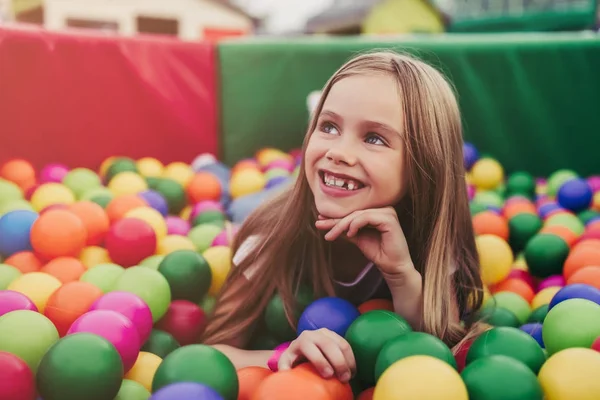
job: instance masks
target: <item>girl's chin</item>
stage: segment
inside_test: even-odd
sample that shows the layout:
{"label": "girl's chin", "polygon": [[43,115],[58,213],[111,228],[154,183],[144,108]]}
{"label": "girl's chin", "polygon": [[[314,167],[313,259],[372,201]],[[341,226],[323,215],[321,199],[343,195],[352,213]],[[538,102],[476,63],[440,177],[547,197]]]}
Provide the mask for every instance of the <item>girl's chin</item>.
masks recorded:
{"label": "girl's chin", "polygon": [[321,206],[317,205],[317,210],[320,216],[325,219],[340,219],[345,217],[358,209],[353,208],[351,209],[347,209],[343,207],[332,205],[323,205]]}

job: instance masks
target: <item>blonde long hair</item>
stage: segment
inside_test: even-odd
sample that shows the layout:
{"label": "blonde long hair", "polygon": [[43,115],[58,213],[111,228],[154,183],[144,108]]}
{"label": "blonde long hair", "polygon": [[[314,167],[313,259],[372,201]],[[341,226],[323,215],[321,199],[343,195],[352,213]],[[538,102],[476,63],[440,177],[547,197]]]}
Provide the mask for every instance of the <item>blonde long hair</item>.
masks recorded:
{"label": "blonde long hair", "polygon": [[[359,74],[385,73],[395,78],[398,84],[405,123],[406,166],[408,171],[408,192],[396,209],[408,242],[413,262],[423,277],[423,330],[442,339],[451,347],[464,340],[473,329],[470,322],[459,324],[451,321],[451,298],[456,295],[460,315],[466,319],[481,306],[483,290],[466,190],[462,152],[462,129],[459,109],[452,87],[436,69],[410,56],[382,51],[358,55],[342,66],[325,85],[321,99],[313,114],[303,145],[305,149],[328,94],[335,83],[347,77]],[[202,340],[206,344],[227,343],[247,334],[255,322],[260,319],[269,300],[277,291],[282,297],[289,321],[293,325],[294,294],[299,282],[311,283],[315,296],[334,295],[332,266],[326,260],[327,245],[313,226],[317,216],[313,196],[305,176],[305,166],[303,161],[298,178],[292,187],[257,209],[242,226],[233,245],[234,253],[249,235],[259,235],[263,240],[240,264],[233,268],[222,289]],[[256,269],[250,281],[240,285],[240,279],[250,266]],[[452,275],[447,272],[454,264],[457,271]]]}

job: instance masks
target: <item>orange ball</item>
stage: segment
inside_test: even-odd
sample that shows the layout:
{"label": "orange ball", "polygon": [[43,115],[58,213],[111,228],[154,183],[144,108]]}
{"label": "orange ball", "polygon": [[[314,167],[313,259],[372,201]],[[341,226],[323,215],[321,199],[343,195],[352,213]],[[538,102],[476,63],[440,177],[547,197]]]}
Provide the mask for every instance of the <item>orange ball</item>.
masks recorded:
{"label": "orange ball", "polygon": [[569,280],[572,275],[578,270],[584,267],[591,266],[596,266],[600,265],[600,248],[593,247],[589,246],[590,247],[580,247],[575,251],[571,251],[564,263],[563,270],[563,275],[566,280]]}
{"label": "orange ball", "polygon": [[72,324],[76,319],[88,311],[91,306],[104,292],[89,282],[76,281],[65,284],[56,290],[48,299],[44,313],[45,316],[52,321],[61,337],[65,335]]}
{"label": "orange ball", "polygon": [[86,229],[87,235],[86,245],[89,246],[99,245],[103,243],[105,237],[110,227],[110,221],[108,216],[104,209],[99,204],[89,201],[82,201],[70,205],[68,209],[81,219]]}
{"label": "orange ball", "polygon": [[12,255],[3,262],[16,268],[24,274],[31,272],[39,272],[43,266],[42,260],[32,252],[28,251],[22,251],[24,252],[19,252]]}
{"label": "orange ball", "polygon": [[519,214],[523,213],[527,213],[537,215],[537,211],[535,206],[533,203],[526,201],[510,203],[505,206],[502,211],[504,217],[508,220]]}
{"label": "orange ball", "polygon": [[311,378],[321,382],[325,387],[329,393],[331,399],[342,400],[353,400],[354,398],[351,386],[347,383],[343,383],[336,377],[334,377],[327,379],[322,378],[313,365],[307,362],[299,365],[293,369],[294,372]]}
{"label": "orange ball", "polygon": [[361,314],[365,313],[372,310],[383,310],[394,311],[392,301],[385,299],[371,299],[359,305],[358,309]]}
{"label": "orange ball", "polygon": [[60,280],[63,284],[79,280],[82,274],[86,271],[86,267],[79,259],[71,257],[57,257],[48,262],[40,271],[44,272],[53,276]]}
{"label": "orange ball", "polygon": [[57,209],[45,212],[34,222],[31,228],[31,244],[35,252],[43,258],[50,259],[62,256],[70,256],[77,257],[85,245],[87,237],[85,226],[81,219],[68,210]]}
{"label": "orange ball", "polygon": [[373,399],[374,387],[370,387],[372,388],[367,389],[359,394],[359,395],[356,400],[371,400]]}
{"label": "orange ball", "polygon": [[256,366],[251,366],[237,370],[237,374],[239,383],[239,391],[237,400],[251,400],[253,395],[264,380],[273,373],[270,369]]}
{"label": "orange ball", "polygon": [[570,229],[564,226],[560,225],[554,225],[552,226],[544,226],[540,231],[540,233],[546,233],[553,234],[562,238],[566,242],[569,247],[572,247],[577,241],[578,235]]}
{"label": "orange ball", "polygon": [[519,295],[529,303],[534,299],[535,293],[529,284],[524,281],[524,280],[516,278],[512,278],[503,281],[493,287],[492,291],[493,293],[506,292],[511,292],[515,293]]}
{"label": "orange ball", "polygon": [[206,200],[219,201],[221,197],[222,190],[220,181],[213,174],[205,172],[200,172],[195,174],[186,188],[189,201],[193,204]]}
{"label": "orange ball", "polygon": [[592,248],[600,248],[600,239],[586,239],[578,242],[574,245],[571,251],[576,251],[581,248],[587,247]]}
{"label": "orange ball", "polygon": [[509,232],[509,228],[508,223],[505,218],[490,211],[486,211],[479,213],[472,218],[473,227],[476,235],[493,234],[505,240],[508,240]]}
{"label": "orange ball", "polygon": [[124,218],[125,214],[132,210],[136,208],[148,206],[147,202],[140,197],[134,194],[124,195],[113,198],[108,204],[105,211],[109,218],[111,224],[120,219]]}
{"label": "orange ball", "polygon": [[303,374],[299,374],[292,370],[287,370],[275,373],[269,376],[259,385],[251,399],[256,400],[336,400],[332,398],[322,381]]}
{"label": "orange ball", "polygon": [[567,285],[576,284],[586,284],[600,289],[600,266],[587,266],[582,268],[581,268],[574,272],[567,281]]}
{"label": "orange ball", "polygon": [[0,178],[10,181],[16,184],[25,192],[36,184],[36,172],[32,165],[28,161],[21,159],[14,159],[5,163],[0,169]]}

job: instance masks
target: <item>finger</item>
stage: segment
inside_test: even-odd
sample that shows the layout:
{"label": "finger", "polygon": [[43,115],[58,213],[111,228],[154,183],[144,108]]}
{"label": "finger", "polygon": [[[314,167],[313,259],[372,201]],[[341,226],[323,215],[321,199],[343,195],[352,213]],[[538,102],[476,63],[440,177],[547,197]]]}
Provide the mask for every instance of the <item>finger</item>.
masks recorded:
{"label": "finger", "polygon": [[329,330],[325,330],[325,334],[330,337],[337,343],[338,347],[343,355],[345,359],[346,363],[350,371],[352,377],[356,372],[356,361],[351,347],[347,340],[341,336],[334,332]]}
{"label": "finger", "polygon": [[352,238],[359,230],[365,227],[371,227],[383,233],[389,231],[395,219],[392,215],[388,213],[372,212],[364,212],[352,220],[349,225],[347,235]]}
{"label": "finger", "polygon": [[356,211],[350,214],[337,222],[335,226],[326,234],[324,238],[332,241],[338,238],[341,234],[347,230],[349,225],[351,221],[359,215],[362,211],[361,209],[360,211]]}
{"label": "finger", "polygon": [[319,347],[331,366],[333,367],[336,376],[342,381],[349,381],[352,375],[352,371],[348,363],[345,355],[342,351],[339,342],[333,338],[327,335],[322,335],[316,342],[317,346]]}
{"label": "finger", "polygon": [[318,346],[315,342],[310,341],[306,341],[302,343],[300,350],[302,354],[317,370],[323,378],[329,378],[333,376],[334,370],[323,352],[323,348]]}
{"label": "finger", "polygon": [[315,226],[319,229],[326,230],[330,229],[336,225],[339,220],[333,219],[326,219],[322,220],[318,220],[315,222]]}

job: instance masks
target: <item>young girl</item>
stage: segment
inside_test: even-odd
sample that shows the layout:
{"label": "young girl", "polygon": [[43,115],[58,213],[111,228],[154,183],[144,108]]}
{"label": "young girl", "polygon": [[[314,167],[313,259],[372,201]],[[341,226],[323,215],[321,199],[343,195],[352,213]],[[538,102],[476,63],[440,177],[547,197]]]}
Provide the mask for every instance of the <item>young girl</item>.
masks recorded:
{"label": "young girl", "polygon": [[301,169],[295,185],[254,212],[241,228],[234,244],[233,268],[220,294],[202,341],[224,352],[238,368],[252,365],[263,366],[274,362],[280,369],[288,369],[301,360],[308,360],[326,377],[336,376],[343,381],[348,381],[355,369],[354,358],[349,345],[342,337],[326,329],[304,332],[282,352],[245,350],[256,331],[266,306],[276,292],[282,297],[288,316],[293,315],[295,293],[300,283],[309,283],[316,297],[340,296],[356,304],[387,295],[396,313],[406,319],[414,328],[437,336],[453,347],[474,329],[467,320],[482,302],[482,288],[466,190],[462,151],[461,121],[456,99],[450,86],[437,70],[411,57],[390,52],[378,52],[358,56],[341,67],[325,85],[322,97],[314,113],[304,142]]}

